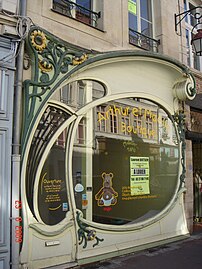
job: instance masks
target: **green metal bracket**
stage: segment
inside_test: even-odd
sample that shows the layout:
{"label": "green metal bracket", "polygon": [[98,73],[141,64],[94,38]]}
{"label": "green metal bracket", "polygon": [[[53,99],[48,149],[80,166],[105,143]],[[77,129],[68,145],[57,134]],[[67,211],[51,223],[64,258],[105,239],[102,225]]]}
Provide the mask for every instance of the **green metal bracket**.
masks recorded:
{"label": "green metal bracket", "polygon": [[99,243],[100,242],[104,241],[104,239],[101,239],[97,237],[96,232],[95,230],[89,228],[87,224],[83,222],[82,223],[81,217],[82,213],[78,211],[77,212],[77,222],[79,227],[78,232],[79,245],[81,245],[83,242],[83,248],[86,248],[87,246],[88,241],[96,240],[96,242],[97,243],[93,244],[93,247],[97,246]]}
{"label": "green metal bracket", "polygon": [[180,176],[180,184],[179,188],[180,190],[182,186],[185,181],[186,168],[185,159],[186,144],[185,139],[185,114],[181,111],[178,112],[180,113],[175,113],[173,117],[173,118],[177,125],[179,136],[181,144],[181,158],[182,172]]}

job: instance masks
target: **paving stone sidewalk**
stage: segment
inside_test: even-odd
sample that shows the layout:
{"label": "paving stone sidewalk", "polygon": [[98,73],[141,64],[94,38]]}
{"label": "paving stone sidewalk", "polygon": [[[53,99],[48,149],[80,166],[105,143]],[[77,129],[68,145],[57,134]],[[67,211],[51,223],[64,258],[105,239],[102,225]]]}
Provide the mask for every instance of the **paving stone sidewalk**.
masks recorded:
{"label": "paving stone sidewalk", "polygon": [[179,268],[188,269],[202,269],[202,230],[190,236],[188,239],[179,241],[169,244],[134,253],[114,258],[100,262],[96,263],[75,267],[81,269],[125,269],[123,268],[132,269],[181,269]]}

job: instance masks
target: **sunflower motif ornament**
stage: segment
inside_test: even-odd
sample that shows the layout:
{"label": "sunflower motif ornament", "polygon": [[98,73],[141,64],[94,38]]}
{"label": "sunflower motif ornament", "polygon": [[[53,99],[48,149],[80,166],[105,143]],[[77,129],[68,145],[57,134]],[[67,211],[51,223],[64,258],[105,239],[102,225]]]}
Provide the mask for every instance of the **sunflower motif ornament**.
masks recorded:
{"label": "sunflower motif ornament", "polygon": [[31,36],[31,41],[32,45],[35,49],[39,51],[43,51],[46,47],[47,43],[46,45],[46,37],[44,33],[42,31],[38,30],[34,30],[31,35],[30,38]]}
{"label": "sunflower motif ornament", "polygon": [[88,55],[87,54],[83,54],[80,56],[73,56],[72,63],[73,65],[77,65],[81,64],[88,59]]}

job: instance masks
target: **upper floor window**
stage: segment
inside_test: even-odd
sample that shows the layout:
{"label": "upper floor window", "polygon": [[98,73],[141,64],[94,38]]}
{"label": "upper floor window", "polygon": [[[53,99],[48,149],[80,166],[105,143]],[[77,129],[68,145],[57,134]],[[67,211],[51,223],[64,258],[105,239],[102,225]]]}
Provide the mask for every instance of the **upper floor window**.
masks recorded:
{"label": "upper floor window", "polygon": [[[197,22],[194,16],[194,12],[195,14],[196,10],[194,10],[190,12],[190,13],[185,19],[185,28],[186,26],[185,32],[186,40],[187,58],[187,65],[198,70],[201,70],[202,68],[202,63],[200,57],[198,57],[194,54],[193,49],[191,43],[192,37],[192,33],[194,25],[196,25]],[[194,8],[194,7],[189,1],[185,0],[184,1],[184,10],[190,10]],[[197,31],[196,28],[195,31]]]}
{"label": "upper floor window", "polygon": [[158,43],[159,43],[157,40],[153,39],[153,33],[152,12],[152,0],[128,0],[128,8],[129,30],[129,40],[131,44],[139,46],[147,50],[152,50],[157,51]]}
{"label": "upper floor window", "polygon": [[86,92],[85,83],[82,82],[84,81],[81,81],[70,84],[64,85],[60,90],[60,101],[72,107],[77,109],[85,105],[86,103]]}
{"label": "upper floor window", "polygon": [[[104,106],[97,106],[97,117],[95,118],[99,119],[100,115],[102,119],[105,115],[106,109],[106,107]],[[98,120],[97,121],[97,130],[100,131],[106,132],[106,121]]]}
{"label": "upper floor window", "polygon": [[64,15],[75,19],[91,26],[98,28],[102,28],[100,20],[101,16],[101,9],[102,1],[90,0],[71,0],[73,1],[65,0],[53,0],[53,10]]}

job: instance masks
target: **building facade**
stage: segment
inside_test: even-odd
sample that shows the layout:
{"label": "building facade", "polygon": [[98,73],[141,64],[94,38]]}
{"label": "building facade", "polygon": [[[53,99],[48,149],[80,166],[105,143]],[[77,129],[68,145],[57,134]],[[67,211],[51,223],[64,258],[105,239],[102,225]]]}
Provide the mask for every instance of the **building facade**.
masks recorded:
{"label": "building facade", "polygon": [[[197,22],[195,7],[200,5],[202,1],[168,1],[153,0],[98,0],[73,1],[63,0],[22,1],[12,0],[8,1],[2,0],[0,12],[1,97],[1,152],[5,155],[1,157],[0,244],[0,269],[14,268],[67,268],[104,259],[181,239],[193,232],[194,223],[201,222],[202,215],[201,196],[201,80],[202,59],[193,52],[191,44],[193,27]],[[187,17],[173,17],[187,10],[191,10]]]}

